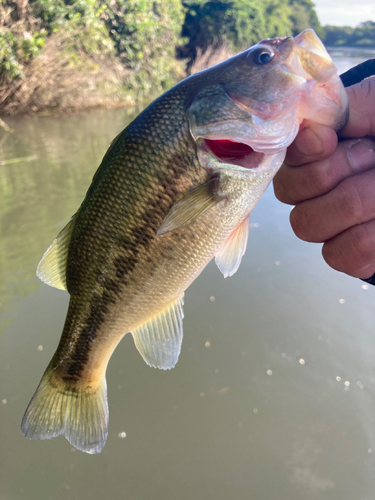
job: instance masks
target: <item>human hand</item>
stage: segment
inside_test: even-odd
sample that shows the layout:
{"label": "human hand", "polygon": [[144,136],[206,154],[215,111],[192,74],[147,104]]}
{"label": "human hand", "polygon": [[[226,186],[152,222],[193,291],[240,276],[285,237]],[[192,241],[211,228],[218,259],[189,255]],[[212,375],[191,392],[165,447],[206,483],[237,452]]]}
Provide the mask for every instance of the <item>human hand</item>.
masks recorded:
{"label": "human hand", "polygon": [[330,128],[306,121],[302,124],[299,134],[288,150],[285,162],[274,179],[275,196],[284,203],[296,205],[290,215],[290,221],[295,234],[304,241],[323,243],[322,254],[327,263],[334,269],[358,278],[367,279],[375,273],[375,76],[346,89],[349,97],[350,109],[350,118],[344,129],[339,133],[339,137],[345,139],[338,143],[337,134]]}

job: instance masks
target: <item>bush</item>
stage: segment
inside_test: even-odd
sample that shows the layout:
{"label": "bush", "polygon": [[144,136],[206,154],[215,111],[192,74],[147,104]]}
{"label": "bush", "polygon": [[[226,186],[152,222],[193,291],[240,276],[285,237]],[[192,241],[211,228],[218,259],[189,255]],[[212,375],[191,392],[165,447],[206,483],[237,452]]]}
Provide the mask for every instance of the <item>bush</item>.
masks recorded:
{"label": "bush", "polygon": [[25,69],[30,62],[43,50],[47,37],[60,31],[69,32],[70,36],[65,48],[70,53],[72,62],[77,61],[82,54],[102,54],[113,52],[113,44],[100,17],[101,12],[97,7],[96,0],[81,0],[71,5],[65,3],[61,0],[31,0],[28,9],[20,13],[16,0],[7,0],[0,8],[0,17],[2,21],[0,27],[0,75],[7,78],[11,81],[23,77]]}
{"label": "bush", "polygon": [[183,76],[182,65],[175,60],[175,47],[181,42],[180,35],[184,14],[180,0],[154,0],[151,4],[149,0],[114,0],[101,3],[103,11],[101,16],[104,20],[110,35],[114,43],[117,54],[130,72],[125,86],[134,92],[140,97],[160,93]]}

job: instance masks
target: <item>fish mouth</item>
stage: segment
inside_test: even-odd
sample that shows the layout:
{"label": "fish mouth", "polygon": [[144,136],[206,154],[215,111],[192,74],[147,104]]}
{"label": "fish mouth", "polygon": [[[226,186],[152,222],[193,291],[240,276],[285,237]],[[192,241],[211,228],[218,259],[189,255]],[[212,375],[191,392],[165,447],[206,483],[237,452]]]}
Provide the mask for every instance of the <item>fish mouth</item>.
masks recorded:
{"label": "fish mouth", "polygon": [[226,164],[235,165],[247,169],[254,169],[260,166],[264,158],[264,153],[258,152],[246,144],[227,139],[221,139],[215,140],[205,138],[202,142],[200,146],[202,150],[212,154],[219,162]]}
{"label": "fish mouth", "polygon": [[278,169],[284,160],[286,149],[269,154],[255,150],[248,144],[228,137],[212,138],[205,137],[198,140],[197,145],[198,157],[200,164],[209,170],[213,171],[222,170],[231,170],[232,175],[241,175],[245,174],[247,178],[258,179],[271,179]]}

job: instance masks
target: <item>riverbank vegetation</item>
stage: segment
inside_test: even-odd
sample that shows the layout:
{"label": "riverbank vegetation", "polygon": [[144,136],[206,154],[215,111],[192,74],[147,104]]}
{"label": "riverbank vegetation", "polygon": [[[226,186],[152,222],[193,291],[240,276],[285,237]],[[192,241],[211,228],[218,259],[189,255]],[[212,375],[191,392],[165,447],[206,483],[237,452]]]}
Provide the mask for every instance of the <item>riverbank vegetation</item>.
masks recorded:
{"label": "riverbank vegetation", "polygon": [[183,10],[180,0],[156,0],[150,5],[148,0],[101,1],[93,0],[3,0],[0,6],[0,114],[51,109],[79,108],[87,106],[134,102],[143,99],[151,98],[184,76],[182,61],[175,61],[175,48],[180,42],[180,34],[183,21]]}
{"label": "riverbank vegetation", "polygon": [[375,22],[371,21],[367,21],[359,24],[356,28],[346,26],[342,27],[333,26],[329,25],[324,27],[325,34],[324,35],[324,40],[327,46],[365,47],[371,47],[375,48]]}
{"label": "riverbank vegetation", "polygon": [[0,114],[62,110],[101,105],[131,104],[152,99],[186,75],[222,59],[257,42],[261,38],[295,34],[311,26],[320,36],[324,35],[311,0],[75,0],[0,0]]}

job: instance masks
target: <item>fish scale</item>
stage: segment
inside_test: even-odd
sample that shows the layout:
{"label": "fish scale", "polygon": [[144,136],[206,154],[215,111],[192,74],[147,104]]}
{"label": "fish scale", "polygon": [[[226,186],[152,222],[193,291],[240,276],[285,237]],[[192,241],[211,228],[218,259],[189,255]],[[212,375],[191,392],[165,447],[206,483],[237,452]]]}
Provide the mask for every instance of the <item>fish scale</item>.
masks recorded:
{"label": "fish scale", "polygon": [[[315,117],[320,123],[339,129],[347,117],[347,102],[332,62],[314,33],[308,30],[294,39],[290,37],[262,42],[214,67],[187,78],[155,101],[120,134],[112,141],[78,211],[45,253],[36,272],[45,283],[69,291],[71,298],[60,343],[25,413],[21,429],[29,439],[49,439],[63,434],[73,446],[88,453],[100,453],[106,441],[108,432],[108,413],[105,374],[110,357],[124,335],[131,332],[136,347],[148,365],[163,369],[173,368],[179,357],[183,335],[182,327],[184,292],[213,257],[225,277],[233,275],[238,269],[247,244],[250,214],[283,161],[287,145],[293,140],[303,119]],[[313,82],[309,70],[316,78]]]}

